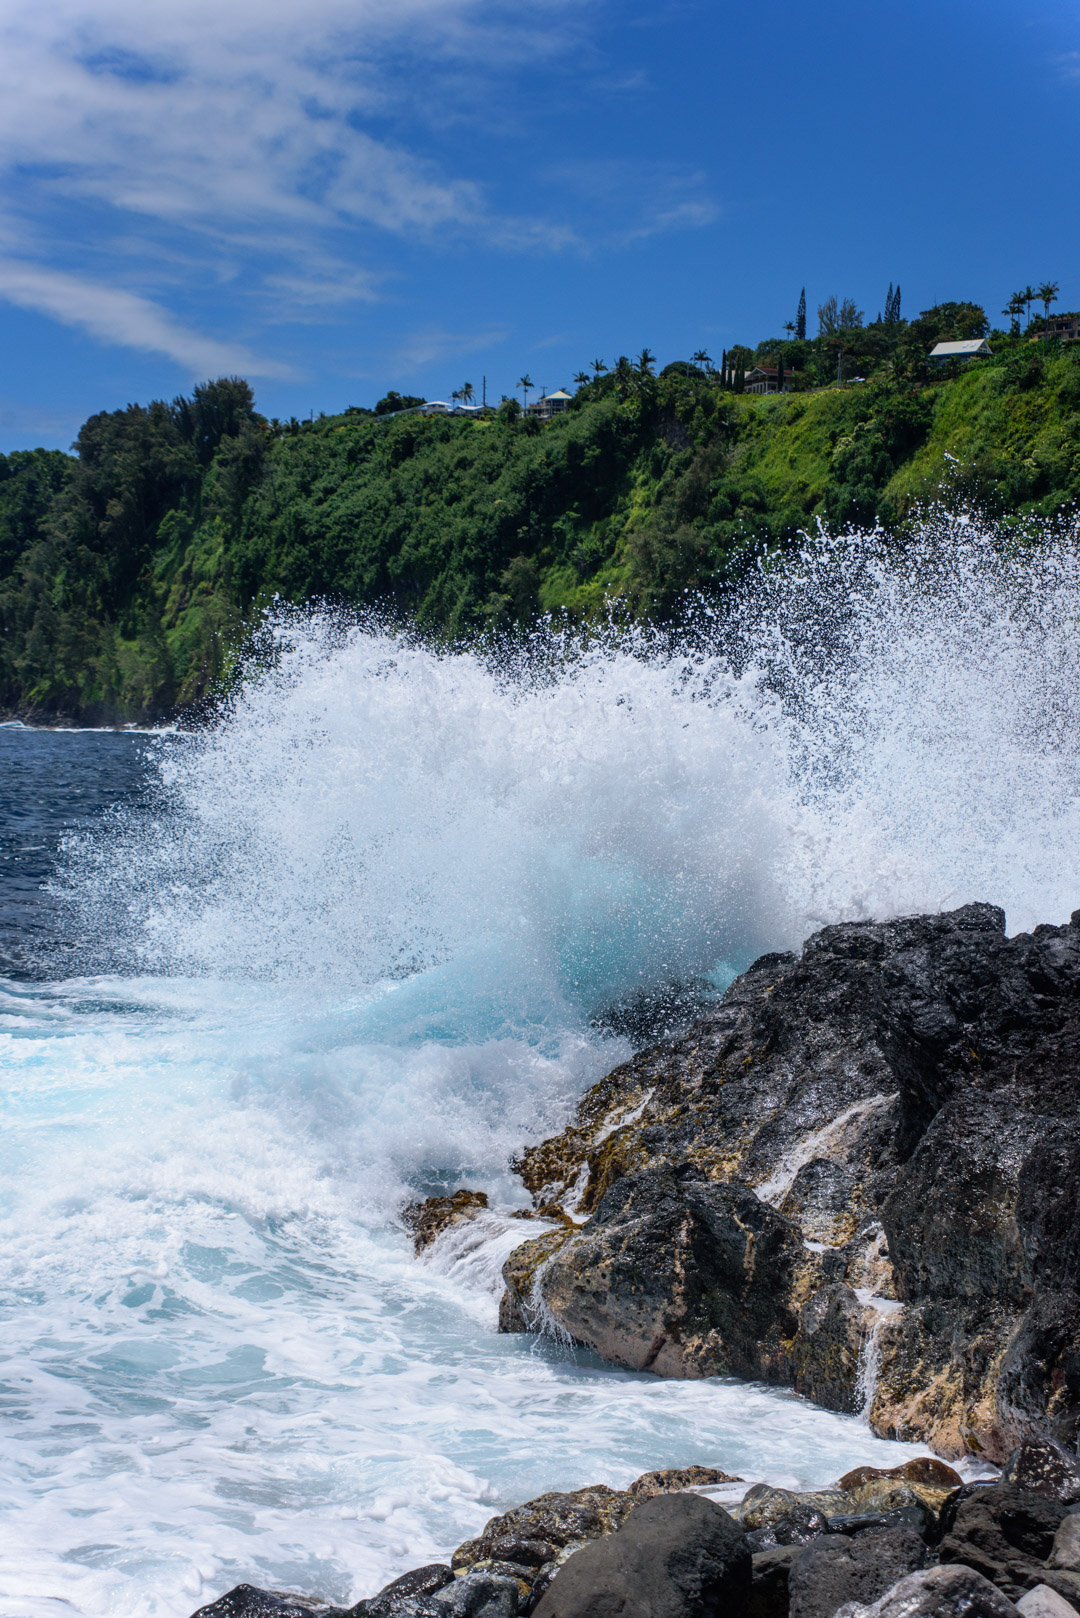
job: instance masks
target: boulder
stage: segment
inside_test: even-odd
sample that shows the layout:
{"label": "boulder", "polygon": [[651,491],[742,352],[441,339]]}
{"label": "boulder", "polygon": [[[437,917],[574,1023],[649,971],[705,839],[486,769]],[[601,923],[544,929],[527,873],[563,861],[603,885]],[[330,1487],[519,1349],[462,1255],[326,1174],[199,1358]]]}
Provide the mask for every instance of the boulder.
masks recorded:
{"label": "boulder", "polygon": [[927,1561],[927,1548],[916,1532],[901,1528],[872,1529],[854,1538],[838,1535],[823,1535],[807,1546],[792,1567],[789,1584],[790,1598],[790,1618],[830,1618],[845,1603],[854,1602],[869,1606],[906,1575],[924,1568]]}
{"label": "boulder", "polygon": [[655,1497],[634,1508],[618,1532],[576,1551],[559,1570],[535,1610],[535,1618],[712,1618],[717,1612],[741,1612],[750,1595],[752,1573],[751,1554],[741,1529],[721,1507],[696,1494],[678,1493]]}
{"label": "boulder", "polygon": [[749,1532],[747,1536],[752,1553],[761,1552],[774,1547],[788,1547],[806,1544],[820,1535],[830,1531],[830,1519],[820,1510],[805,1504],[798,1504],[763,1527]]}
{"label": "boulder", "polygon": [[1048,1565],[1052,1568],[1080,1571],[1080,1513],[1073,1513],[1066,1516],[1056,1530]]}
{"label": "boulder", "polygon": [[695,1465],[686,1467],[656,1470],[645,1473],[630,1484],[626,1492],[633,1501],[640,1501],[658,1494],[742,1482],[741,1478],[718,1469]]}
{"label": "boulder", "polygon": [[966,1567],[949,1566],[932,1568],[905,1576],[869,1607],[852,1601],[839,1608],[833,1618],[1016,1618],[1017,1609],[1010,1600],[974,1570]]}
{"label": "boulder", "polygon": [[[1049,1495],[1032,1493],[1004,1483],[972,1492],[960,1500],[950,1528],[938,1548],[941,1563],[961,1562],[974,1569],[1015,1599],[1039,1582],[1052,1582],[1044,1566],[1053,1549],[1056,1532],[1067,1513],[1063,1504]],[[1051,1576],[1055,1584],[1058,1578],[1070,1579],[1070,1574]]]}
{"label": "boulder", "polygon": [[327,1605],[302,1596],[266,1590],[247,1584],[240,1584],[213,1602],[199,1609],[191,1618],[317,1618],[332,1611]]}
{"label": "boulder", "polygon": [[437,1618],[516,1618],[521,1604],[521,1591],[516,1579],[489,1572],[473,1571],[454,1580],[429,1598],[429,1604]]}
{"label": "boulder", "polygon": [[850,1498],[844,1491],[836,1490],[808,1491],[793,1491],[757,1483],[749,1489],[732,1512],[735,1518],[746,1531],[765,1530],[800,1508],[816,1511],[826,1516],[833,1510],[842,1511],[851,1505]]}
{"label": "boulder", "polygon": [[426,1603],[426,1598],[453,1582],[453,1569],[439,1561],[432,1561],[422,1568],[415,1568],[389,1583],[368,1601],[355,1603],[347,1618],[415,1618]]}
{"label": "boulder", "polygon": [[955,1470],[937,1457],[917,1457],[890,1469],[883,1469],[864,1464],[851,1470],[838,1480],[837,1487],[846,1490],[854,1490],[881,1479],[895,1479],[905,1483],[945,1493],[962,1486],[963,1480]]}
{"label": "boulder", "polygon": [[1080,1433],[1080,1045],[1080,919],[1006,939],[1002,911],[974,903],[947,914],[830,926],[807,941],[800,955],[763,956],[681,1036],[646,1050],[593,1086],[565,1132],[524,1152],[517,1166],[537,1208],[569,1210],[586,1221],[524,1264],[507,1261],[506,1328],[559,1329],[618,1363],[674,1376],[731,1372],[790,1385],[831,1409],[855,1410],[868,1392],[871,1424],[881,1436],[923,1439],[947,1457],[972,1452],[999,1463],[1024,1439],[1043,1431],[1068,1447]]}
{"label": "boulder", "polygon": [[1031,1492],[1048,1494],[1068,1503],[1080,1501],[1080,1464],[1076,1455],[1051,1439],[1041,1437],[1026,1440],[1011,1453],[1002,1469],[1001,1482]]}
{"label": "boulder", "polygon": [[752,1583],[746,1609],[746,1618],[789,1618],[789,1581],[792,1568],[802,1552],[802,1544],[793,1543],[773,1546],[752,1555]]}
{"label": "boulder", "polygon": [[1045,1584],[1038,1584],[1031,1589],[1016,1603],[1018,1611],[1024,1614],[1024,1618],[1075,1618],[1075,1608],[1055,1590]]}
{"label": "boulder", "polygon": [[539,1569],[547,1563],[557,1561],[562,1551],[614,1532],[635,1504],[628,1494],[598,1485],[574,1491],[548,1493],[489,1520],[480,1536],[459,1546],[451,1558],[454,1572],[462,1572],[483,1561],[494,1559]]}

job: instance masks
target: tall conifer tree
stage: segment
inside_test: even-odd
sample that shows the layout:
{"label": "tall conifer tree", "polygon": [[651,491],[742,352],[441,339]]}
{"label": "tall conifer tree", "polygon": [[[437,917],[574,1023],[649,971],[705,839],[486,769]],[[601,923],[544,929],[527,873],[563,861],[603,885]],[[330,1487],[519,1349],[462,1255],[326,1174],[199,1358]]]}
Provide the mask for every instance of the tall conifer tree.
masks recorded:
{"label": "tall conifer tree", "polygon": [[804,287],[801,292],[798,307],[796,321],[796,336],[798,340],[806,340],[806,292]]}

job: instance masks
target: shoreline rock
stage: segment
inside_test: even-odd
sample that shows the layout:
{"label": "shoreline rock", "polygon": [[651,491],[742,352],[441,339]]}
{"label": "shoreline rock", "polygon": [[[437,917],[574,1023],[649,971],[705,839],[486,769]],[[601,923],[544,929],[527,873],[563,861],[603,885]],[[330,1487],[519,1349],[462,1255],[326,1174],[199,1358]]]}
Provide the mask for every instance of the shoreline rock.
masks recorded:
{"label": "shoreline rock", "polygon": [[1007,939],[1001,910],[976,903],[947,914],[828,927],[808,940],[801,954],[763,956],[681,1037],[665,1041],[612,1071],[587,1093],[565,1131],[524,1151],[515,1165],[538,1213],[562,1223],[515,1249],[505,1264],[500,1330],[559,1332],[619,1365],[679,1378],[731,1374],[791,1387],[828,1409],[865,1414],[879,1436],[925,1442],[943,1456],[973,1454],[999,1464],[1023,1437],[1044,1433],[1073,1445],[1080,1430],[1080,920]]}
{"label": "shoreline rock", "polygon": [[706,1495],[740,1480],[714,1468],[692,1467],[643,1474],[624,1491],[601,1485],[539,1497],[491,1519],[479,1536],[460,1545],[449,1562],[418,1567],[347,1609],[242,1584],[199,1611],[192,1618],[526,1618],[660,1618],[706,1618],[718,1610],[742,1618],[922,1618],[1063,1618],[1080,1611],[1080,1504],[1070,1500],[1076,1458],[1043,1440],[1022,1446],[1010,1459],[1007,1474],[1033,1486],[1001,1481],[967,1485],[939,1459],[925,1456],[889,1470],[857,1466],[832,1488],[798,1493],[755,1483],[727,1510]]}

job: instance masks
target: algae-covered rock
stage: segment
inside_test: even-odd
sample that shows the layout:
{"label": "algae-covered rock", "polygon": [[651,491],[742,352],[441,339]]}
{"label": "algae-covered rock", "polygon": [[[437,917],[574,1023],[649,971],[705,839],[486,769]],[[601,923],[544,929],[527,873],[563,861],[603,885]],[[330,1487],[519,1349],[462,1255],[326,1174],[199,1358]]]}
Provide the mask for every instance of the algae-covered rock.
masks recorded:
{"label": "algae-covered rock", "polygon": [[435,1196],[405,1205],[401,1212],[401,1220],[412,1235],[415,1252],[420,1253],[452,1226],[473,1218],[490,1206],[487,1193],[462,1188],[447,1196]]}

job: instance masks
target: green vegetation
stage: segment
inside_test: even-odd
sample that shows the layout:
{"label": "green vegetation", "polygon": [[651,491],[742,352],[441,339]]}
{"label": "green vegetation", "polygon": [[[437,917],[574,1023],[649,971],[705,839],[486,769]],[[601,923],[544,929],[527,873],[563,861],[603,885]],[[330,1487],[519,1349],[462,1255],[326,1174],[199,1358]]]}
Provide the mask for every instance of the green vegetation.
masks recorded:
{"label": "green vegetation", "polygon": [[[509,399],[495,412],[470,418],[362,411],[283,425],[257,416],[248,384],[233,378],[207,384],[187,398],[93,416],[81,430],[74,457],[42,450],[0,457],[0,706],[7,714],[101,722],[159,717],[197,702],[221,682],[245,633],[273,597],[380,605],[451,638],[528,624],[541,610],[594,618],[612,609],[660,620],[678,615],[687,591],[721,589],[755,547],[788,545],[806,527],[882,524],[898,535],[925,504],[964,503],[1008,521],[1068,511],[1080,496],[1080,347],[994,332],[994,358],[935,373],[926,358],[938,338],[982,335],[986,317],[975,305],[951,304],[904,322],[891,287],[884,318],[868,326],[838,324],[858,312],[835,299],[821,307],[819,334],[730,351],[718,372],[704,351],[655,375],[653,354],[580,372],[572,408],[543,426]],[[796,391],[760,397],[737,390],[753,364],[781,365]],[[836,374],[838,345],[860,384],[821,386]]]}

